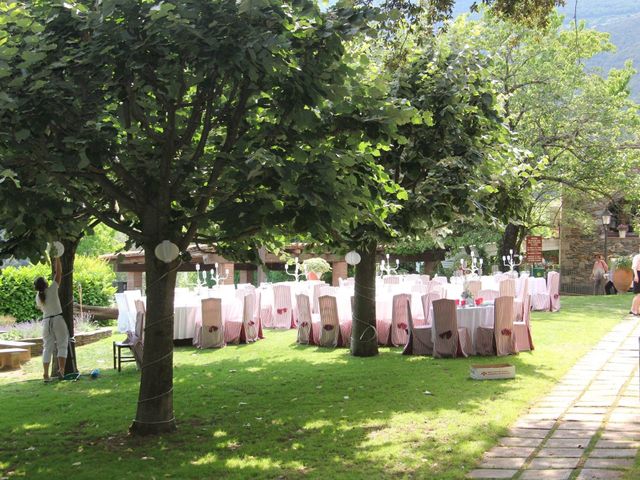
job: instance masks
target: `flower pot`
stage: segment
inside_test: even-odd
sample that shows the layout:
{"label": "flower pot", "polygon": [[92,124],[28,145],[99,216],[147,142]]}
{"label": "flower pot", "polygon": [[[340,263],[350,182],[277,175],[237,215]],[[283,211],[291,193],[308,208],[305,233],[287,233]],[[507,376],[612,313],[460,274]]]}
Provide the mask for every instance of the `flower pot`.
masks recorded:
{"label": "flower pot", "polygon": [[627,231],[625,230],[620,230],[618,231],[619,235],[619,238],[626,238]]}
{"label": "flower pot", "polygon": [[317,273],[313,272],[309,272],[306,274],[307,280],[319,280],[319,277]]}
{"label": "flower pot", "polygon": [[619,268],[614,271],[612,280],[618,293],[626,293],[629,289],[633,280],[633,273],[631,269],[623,268]]}

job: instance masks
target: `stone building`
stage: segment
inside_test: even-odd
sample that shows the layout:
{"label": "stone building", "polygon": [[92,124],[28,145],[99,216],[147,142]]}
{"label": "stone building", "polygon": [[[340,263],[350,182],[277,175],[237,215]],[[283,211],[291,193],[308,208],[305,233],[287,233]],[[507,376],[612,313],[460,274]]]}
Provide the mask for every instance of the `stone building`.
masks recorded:
{"label": "stone building", "polygon": [[[634,229],[627,215],[622,212],[619,204],[614,203],[609,205],[603,204],[594,205],[584,211],[589,212],[585,221],[580,225],[567,221],[561,221],[560,232],[560,246],[561,292],[569,294],[593,294],[593,282],[590,278],[596,253],[604,254],[606,233],[606,246],[608,261],[611,266],[611,259],[624,255],[628,256],[637,254],[640,243],[640,238]],[[605,227],[602,221],[602,213],[606,207],[611,213],[611,220],[609,225]],[[628,230],[620,228],[621,224],[628,226]],[[590,218],[592,223],[588,225]]]}

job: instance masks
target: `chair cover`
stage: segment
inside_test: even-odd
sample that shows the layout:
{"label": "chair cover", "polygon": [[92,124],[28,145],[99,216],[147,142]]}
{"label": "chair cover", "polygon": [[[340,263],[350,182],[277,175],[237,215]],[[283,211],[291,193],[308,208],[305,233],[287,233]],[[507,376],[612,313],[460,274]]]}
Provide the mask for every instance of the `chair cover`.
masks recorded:
{"label": "chair cover", "polygon": [[478,296],[479,291],[481,290],[482,284],[480,280],[472,280],[467,282],[467,288],[468,290],[471,294],[473,298],[477,298]]}
{"label": "chair cover", "polygon": [[478,293],[478,298],[482,298],[484,302],[485,301],[493,301],[500,296],[498,291],[497,290],[487,289],[481,289]]}
{"label": "chair cover", "polygon": [[298,308],[298,320],[297,339],[297,343],[302,344],[306,344],[313,343],[313,338],[311,338],[312,326],[312,320],[309,297],[304,294],[295,295]]}
{"label": "chair cover", "polygon": [[222,307],[220,298],[210,298],[201,300],[202,308],[202,323],[199,348],[220,348],[225,346],[224,324],[222,318]]}
{"label": "chair cover", "polygon": [[410,309],[411,295],[407,294],[398,294],[393,296],[392,311],[392,316],[390,340],[391,346],[402,346],[406,345],[408,338],[408,310]]}
{"label": "chair cover", "polygon": [[273,313],[272,328],[278,328],[287,329],[295,327],[295,321],[292,303],[291,292],[291,287],[288,285],[276,285],[273,287],[274,301]]}
{"label": "chair cover", "polygon": [[494,327],[478,327],[476,331],[476,353],[479,355],[494,355],[502,356],[514,353],[517,353],[513,323],[514,313],[514,298],[509,296],[501,296],[495,300],[494,321]]}
{"label": "chair cover", "polygon": [[518,295],[514,302],[514,310],[515,314],[514,321],[522,321],[523,317],[524,309],[524,299],[529,296],[529,277],[524,277],[519,280],[522,282],[521,290]]}
{"label": "chair cover", "polygon": [[553,271],[548,273],[547,280],[548,290],[550,301],[550,309],[553,313],[560,310],[560,297],[559,293],[560,277],[560,273]]}
{"label": "chair cover", "polygon": [[499,293],[501,297],[505,296],[516,297],[516,284],[515,279],[511,278],[503,278],[499,283]]}
{"label": "chair cover", "polygon": [[339,345],[340,337],[340,325],[338,315],[336,298],[333,296],[321,296],[319,299],[321,327],[319,332],[318,345],[324,347],[328,347],[333,348]]}
{"label": "chair cover", "polygon": [[244,296],[243,303],[243,320],[244,340],[248,343],[258,340],[258,324],[255,319],[255,310],[256,294],[248,289],[249,293]]}
{"label": "chair cover", "polygon": [[116,293],[115,298],[118,309],[118,315],[117,324],[118,332],[125,333],[131,331],[131,325],[129,319],[129,315],[127,303],[124,293]]}
{"label": "chair cover", "polygon": [[445,285],[449,282],[448,281],[447,277],[435,276],[432,280],[432,282],[435,282],[439,284]]}
{"label": "chair cover", "polygon": [[323,282],[318,282],[320,283],[315,283],[313,286],[313,306],[312,313],[320,314],[319,313],[319,301],[320,293],[322,288],[327,286],[327,284]]}
{"label": "chair cover", "polygon": [[421,297],[424,317],[426,326],[432,326],[432,320],[431,316],[432,306],[433,301],[438,300],[442,298],[439,293],[431,292]]}
{"label": "chair cover", "polygon": [[532,341],[530,322],[531,300],[531,296],[529,295],[524,299],[523,320],[514,322],[514,328],[516,347],[517,351],[531,351],[535,349]]}
{"label": "chair cover", "polygon": [[[403,351],[403,355],[433,355],[432,326],[416,326],[413,321],[411,311],[410,304],[409,302],[407,309],[407,317],[409,328],[409,333],[407,342]],[[423,300],[427,295],[423,296]]]}
{"label": "chair cover", "polygon": [[548,290],[548,286],[544,291],[530,291],[532,310],[537,311],[549,311],[551,302]]}
{"label": "chair cover", "polygon": [[142,294],[141,290],[126,290],[124,293],[127,304],[127,310],[129,314],[129,325],[130,323],[129,331],[135,331],[136,325],[136,309],[135,300],[139,300],[142,299]]}
{"label": "chair cover", "polygon": [[455,301],[448,299],[433,300],[433,310],[434,314],[433,327],[434,331],[432,333],[434,339],[433,358],[467,356],[471,349],[471,343],[469,334],[467,328],[457,328],[457,317]]}
{"label": "chair cover", "polygon": [[144,302],[140,299],[135,299],[134,302],[136,314],[136,318],[135,329],[128,341],[137,365],[138,369],[141,369],[143,364],[144,342],[146,323],[146,310]]}
{"label": "chair cover", "polygon": [[420,275],[420,278],[423,284],[426,284],[430,282],[430,275]]}
{"label": "chair cover", "polygon": [[397,275],[387,275],[383,277],[383,284],[388,285],[393,285],[400,284],[400,279],[401,277]]}

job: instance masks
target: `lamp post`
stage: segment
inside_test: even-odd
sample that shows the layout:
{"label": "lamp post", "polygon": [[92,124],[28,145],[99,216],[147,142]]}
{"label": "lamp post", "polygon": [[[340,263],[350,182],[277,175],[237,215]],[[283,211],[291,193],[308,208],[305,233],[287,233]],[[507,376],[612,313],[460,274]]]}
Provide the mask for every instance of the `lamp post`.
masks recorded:
{"label": "lamp post", "polygon": [[604,259],[608,266],[607,242],[608,231],[608,227],[611,221],[611,211],[610,213],[606,207],[601,215],[602,225],[603,223],[604,241]]}

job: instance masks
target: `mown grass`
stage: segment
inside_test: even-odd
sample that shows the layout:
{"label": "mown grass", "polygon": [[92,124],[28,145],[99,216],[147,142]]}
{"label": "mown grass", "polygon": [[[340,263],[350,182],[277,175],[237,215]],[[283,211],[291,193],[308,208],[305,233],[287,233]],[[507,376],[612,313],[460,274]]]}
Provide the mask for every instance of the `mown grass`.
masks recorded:
{"label": "mown grass", "polygon": [[295,331],[266,332],[267,338],[253,345],[230,346],[220,350],[199,351],[189,347],[176,347],[174,404],[179,430],[174,434],[145,439],[129,438],[125,432],[135,412],[139,374],[131,363],[120,374],[111,369],[111,339],[78,349],[79,367],[84,372],[100,367],[100,378],[42,385],[40,359],[36,357],[19,372],[0,373],[0,476],[55,479],[64,478],[295,479],[373,479],[396,478],[461,479],[530,404],[548,392],[561,376],[626,314],[631,295],[612,296],[563,298],[562,312],[533,314],[535,351],[506,359],[517,366],[516,380],[479,382],[469,380],[469,364],[495,362],[495,357],[446,360],[402,356],[399,349],[382,348],[378,358],[351,358],[345,349],[330,350],[295,345]]}

